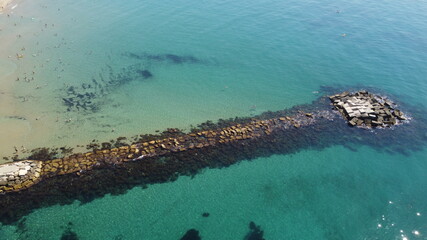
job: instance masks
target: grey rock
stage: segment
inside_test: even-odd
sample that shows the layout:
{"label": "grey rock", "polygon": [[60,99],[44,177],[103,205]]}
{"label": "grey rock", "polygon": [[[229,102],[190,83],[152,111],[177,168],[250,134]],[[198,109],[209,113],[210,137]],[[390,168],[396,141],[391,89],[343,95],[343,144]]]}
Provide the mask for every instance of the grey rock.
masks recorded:
{"label": "grey rock", "polygon": [[19,176],[25,176],[26,175],[28,171],[24,169],[25,170],[20,170],[19,172]]}

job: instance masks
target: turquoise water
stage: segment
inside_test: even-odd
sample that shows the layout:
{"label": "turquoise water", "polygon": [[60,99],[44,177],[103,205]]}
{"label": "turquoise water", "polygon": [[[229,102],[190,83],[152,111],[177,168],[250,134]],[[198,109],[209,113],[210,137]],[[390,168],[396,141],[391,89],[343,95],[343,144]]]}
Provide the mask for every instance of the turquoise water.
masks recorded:
{"label": "turquoise water", "polygon": [[[35,81],[16,81],[12,92],[18,97],[26,96],[30,101],[19,103],[16,112],[30,121],[31,130],[23,141],[26,147],[86,144],[92,139],[103,141],[120,136],[130,136],[140,133],[150,133],[170,127],[189,128],[207,120],[259,114],[268,110],[274,111],[310,102],[318,97],[321,86],[361,86],[374,87],[398,97],[402,101],[426,110],[427,90],[427,3],[422,1],[391,2],[387,1],[180,1],[62,1],[43,0],[35,2],[20,1],[10,18],[0,14],[1,36],[17,32],[23,34],[11,47],[11,56],[25,46],[26,57],[20,61],[1,56],[6,65],[15,64],[19,70],[14,74],[21,79],[35,69]],[[427,174],[426,149],[406,155],[379,151],[366,146],[354,146],[356,152],[338,145],[319,151],[302,151],[292,155],[279,155],[243,162],[224,169],[207,169],[193,178],[181,177],[176,182],[151,185],[147,189],[135,188],[122,195],[104,197],[82,205],[75,204],[37,209],[18,224],[0,226],[0,239],[60,239],[65,230],[73,231],[82,239],[179,239],[191,228],[197,229],[203,239],[245,239],[251,220],[260,226],[266,239],[426,239],[427,229]],[[80,93],[94,93],[90,100],[95,111],[73,108],[68,110],[61,98],[70,98],[70,85]],[[109,83],[101,81],[111,76],[128,76],[132,69],[147,70],[153,75],[145,79],[140,76]],[[181,64],[165,58],[167,54],[181,57]],[[40,117],[45,121],[32,122],[35,117]],[[91,88],[83,89],[83,84],[92,84]],[[101,85],[97,90],[93,79]],[[209,217],[201,216],[208,211]]]}
{"label": "turquoise water", "polygon": [[[423,157],[427,152],[419,152],[403,160],[402,156],[382,155],[367,147],[360,147],[357,152],[350,154],[348,150],[341,147],[335,147],[319,151],[305,151],[291,156],[275,156],[249,162],[245,161],[227,168],[207,170],[193,178],[183,177],[172,183],[152,185],[146,189],[134,188],[124,195],[116,196],[108,196],[83,205],[76,204],[63,206],[55,206],[38,210],[26,217],[25,230],[16,232],[16,227],[4,227],[3,232],[12,239],[59,239],[70,221],[73,223],[72,229],[83,239],[179,239],[191,227],[199,230],[203,239],[242,239],[249,230],[248,225],[251,220],[260,225],[265,232],[265,239],[401,239],[400,229],[411,239],[425,239],[424,235],[417,238],[412,233],[415,229],[425,235],[427,207],[425,203],[427,193],[424,187],[427,182],[424,173],[418,170],[427,167]],[[201,217],[204,212],[211,213],[208,218]]]}

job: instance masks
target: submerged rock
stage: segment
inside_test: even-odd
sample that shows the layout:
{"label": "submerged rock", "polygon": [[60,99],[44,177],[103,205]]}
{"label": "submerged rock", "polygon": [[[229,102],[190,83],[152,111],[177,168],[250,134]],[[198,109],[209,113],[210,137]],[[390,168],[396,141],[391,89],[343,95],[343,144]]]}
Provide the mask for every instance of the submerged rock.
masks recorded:
{"label": "submerged rock", "polygon": [[191,229],[187,231],[185,235],[180,239],[183,240],[201,240],[201,237],[199,235],[199,231],[198,231],[195,229]]}
{"label": "submerged rock", "polygon": [[251,221],[249,224],[249,229],[250,229],[249,233],[245,236],[244,240],[266,240],[263,237],[264,232],[261,230],[260,226],[258,226],[253,222]]}
{"label": "submerged rock", "polygon": [[140,75],[142,78],[147,79],[153,77],[153,75],[150,71],[146,70],[137,70],[137,73],[140,74]]}
{"label": "submerged rock", "polygon": [[77,234],[73,231],[69,229],[68,229],[64,231],[60,239],[61,240],[78,240],[79,238]]}

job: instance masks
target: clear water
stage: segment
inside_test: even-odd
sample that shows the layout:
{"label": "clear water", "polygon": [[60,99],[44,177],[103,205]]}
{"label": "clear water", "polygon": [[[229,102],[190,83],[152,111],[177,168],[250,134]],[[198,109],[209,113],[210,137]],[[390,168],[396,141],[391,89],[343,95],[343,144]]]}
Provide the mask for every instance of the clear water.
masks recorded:
{"label": "clear water", "polygon": [[[237,116],[248,116],[310,102],[315,99],[321,86],[363,86],[376,87],[422,109],[426,109],[427,93],[427,3],[422,1],[391,2],[387,1],[193,1],[63,1],[42,0],[38,1],[17,1],[18,7],[0,16],[0,69],[1,99],[0,122],[2,155],[9,156],[13,151],[13,146],[33,147],[87,144],[93,139],[104,141],[121,136],[149,133],[171,127],[187,129],[204,121]],[[282,155],[242,162],[225,169],[208,169],[194,178],[182,177],[172,183],[150,185],[147,189],[135,188],[120,196],[108,196],[83,205],[77,203],[39,209],[25,217],[25,224],[0,227],[0,239],[59,239],[67,227],[77,233],[80,239],[179,239],[190,227],[199,230],[203,239],[244,239],[250,220],[261,226],[266,239],[414,239],[425,239],[427,232],[427,198],[426,150],[404,155],[376,151],[369,147],[356,146],[357,153],[337,145],[321,151],[303,151],[293,155]],[[154,77],[107,85],[104,93],[97,92],[93,101],[99,109],[95,112],[72,109],[68,111],[62,100],[71,85],[81,90],[82,84],[93,84],[92,79],[109,78],[109,65],[115,75],[133,66],[150,71]],[[146,58],[138,59],[129,57],[129,52],[141,56],[170,54],[193,57],[201,61],[177,63]],[[202,217],[202,212],[210,212],[210,217]],[[17,60],[16,53],[25,55]],[[25,77],[35,79],[26,83]]]}

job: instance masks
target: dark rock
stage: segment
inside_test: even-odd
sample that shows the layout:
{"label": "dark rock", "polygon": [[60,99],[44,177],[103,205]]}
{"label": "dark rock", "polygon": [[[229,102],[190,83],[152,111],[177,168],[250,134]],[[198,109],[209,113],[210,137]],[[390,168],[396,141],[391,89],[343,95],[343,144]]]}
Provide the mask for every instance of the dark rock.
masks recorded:
{"label": "dark rock", "polygon": [[246,236],[245,236],[244,240],[266,240],[263,237],[264,232],[261,230],[260,226],[258,226],[253,222],[251,221],[249,224],[249,228],[250,230]]}
{"label": "dark rock", "polygon": [[372,121],[371,124],[377,126],[382,125],[382,122],[376,121]]}
{"label": "dark rock", "polygon": [[69,229],[68,229],[64,231],[60,239],[61,240],[78,240],[79,238],[77,234],[71,230]]}
{"label": "dark rock", "polygon": [[191,229],[187,231],[185,235],[180,239],[183,240],[201,240],[201,237],[199,235],[199,231],[198,231],[195,229]]}
{"label": "dark rock", "polygon": [[137,70],[137,73],[140,74],[140,75],[142,78],[147,79],[153,77],[153,75],[150,71],[146,70]]}
{"label": "dark rock", "polygon": [[193,64],[200,64],[205,62],[193,56],[187,55],[178,55],[169,53],[167,54],[156,54],[140,53],[142,54],[133,53],[127,52],[129,53],[122,54],[130,58],[132,58],[140,60],[150,61],[163,62],[174,64],[182,64],[186,63]]}

